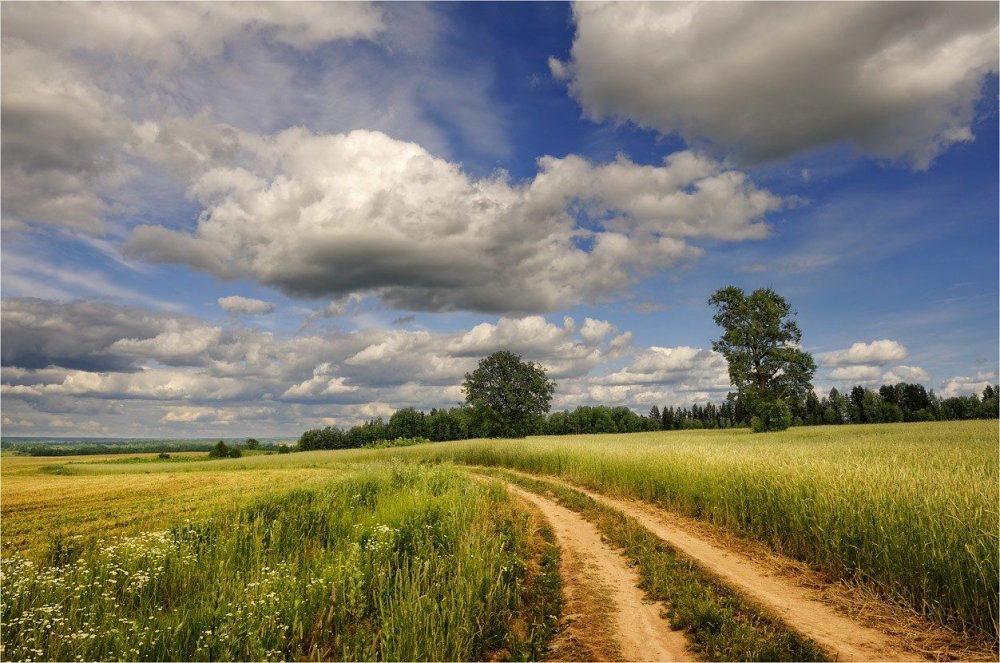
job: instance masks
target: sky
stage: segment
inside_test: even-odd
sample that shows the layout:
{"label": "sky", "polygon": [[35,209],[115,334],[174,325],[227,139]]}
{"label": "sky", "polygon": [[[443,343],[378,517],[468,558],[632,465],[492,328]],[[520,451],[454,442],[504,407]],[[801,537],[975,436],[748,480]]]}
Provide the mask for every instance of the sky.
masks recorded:
{"label": "sky", "polygon": [[729,389],[725,360],[710,349],[719,334],[707,300],[719,287],[773,288],[791,302],[806,350],[817,358],[816,391],[906,381],[923,383],[945,397],[979,392],[998,375],[998,5],[994,3],[237,3],[23,3],[2,5],[2,271],[0,408],[4,436],[291,437],[311,427],[351,425],[410,406],[426,410],[460,404],[462,376],[489,352],[506,348],[542,365],[556,382],[554,410],[596,403],[635,409],[722,401]]}

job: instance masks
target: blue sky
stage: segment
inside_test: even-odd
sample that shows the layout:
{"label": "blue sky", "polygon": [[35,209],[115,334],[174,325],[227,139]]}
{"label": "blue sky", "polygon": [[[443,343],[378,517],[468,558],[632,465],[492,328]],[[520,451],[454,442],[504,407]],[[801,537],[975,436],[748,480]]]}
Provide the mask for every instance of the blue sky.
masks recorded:
{"label": "blue sky", "polygon": [[426,408],[456,404],[463,373],[488,351],[508,347],[546,366],[557,381],[556,408],[599,402],[636,408],[720,400],[728,390],[724,361],[709,350],[717,334],[706,299],[720,286],[773,287],[794,305],[806,348],[818,357],[817,391],[903,380],[922,382],[943,395],[972,393],[998,378],[998,258],[997,7],[988,3],[784,4],[693,5],[510,3],[99,6],[21,3],[3,6],[3,432],[7,435],[292,435],[321,424],[347,425],[409,405]]}

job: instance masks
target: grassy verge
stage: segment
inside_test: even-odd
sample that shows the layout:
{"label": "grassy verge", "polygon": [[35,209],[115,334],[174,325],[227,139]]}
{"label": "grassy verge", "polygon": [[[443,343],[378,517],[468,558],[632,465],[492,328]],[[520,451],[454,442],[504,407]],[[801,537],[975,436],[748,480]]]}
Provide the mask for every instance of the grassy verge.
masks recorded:
{"label": "grassy verge", "polygon": [[501,478],[533,492],[551,497],[590,520],[611,543],[621,548],[636,565],[642,579],[642,587],[650,598],[667,602],[669,617],[674,628],[682,629],[688,636],[695,654],[702,660],[719,661],[818,661],[827,660],[818,646],[788,629],[768,612],[702,570],[690,559],[664,543],[629,516],[599,503],[582,493],[554,483],[495,470],[481,470],[487,475]]}
{"label": "grassy verge", "polygon": [[754,436],[745,430],[647,433],[628,435],[593,435],[447,443],[382,452],[416,460],[434,460],[517,469],[535,474],[555,476],[603,493],[634,498],[709,522],[752,539],[764,541],[778,552],[805,561],[824,574],[869,588],[891,603],[903,605],[960,633],[985,635],[996,640],[1000,609],[997,580],[1000,575],[1000,469],[996,422],[986,421],[811,427]]}
{"label": "grassy verge", "polygon": [[483,486],[448,468],[395,467],[362,471],[322,487],[262,498],[235,510],[161,531],[102,541],[76,537],[55,539],[40,565],[16,554],[2,558],[0,613],[0,658],[7,660],[275,660],[308,659],[371,660],[476,660],[503,653],[515,658],[533,658],[545,648],[552,626],[552,545],[540,543],[530,516],[496,486]]}

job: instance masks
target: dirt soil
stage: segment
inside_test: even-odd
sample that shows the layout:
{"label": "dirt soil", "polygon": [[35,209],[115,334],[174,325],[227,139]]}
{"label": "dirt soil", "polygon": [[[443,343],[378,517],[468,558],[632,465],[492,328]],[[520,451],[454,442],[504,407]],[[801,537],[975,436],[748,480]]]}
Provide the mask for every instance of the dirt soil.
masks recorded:
{"label": "dirt soil", "polygon": [[704,568],[774,613],[791,628],[816,642],[838,661],[909,661],[934,659],[909,647],[902,641],[878,628],[873,628],[841,613],[819,599],[817,589],[801,586],[785,576],[775,573],[773,567],[758,562],[741,550],[723,547],[705,537],[695,528],[686,526],[685,520],[655,507],[638,501],[609,497],[552,477],[544,477],[549,481],[583,492],[595,500],[629,515],[662,540],[694,559]]}
{"label": "dirt soil", "polygon": [[629,564],[624,555],[609,546],[601,537],[596,527],[576,513],[551,500],[508,484],[510,491],[536,508],[551,525],[561,551],[560,571],[563,581],[564,607],[563,627],[553,642],[551,660],[656,661],[693,661],[683,633],[673,630],[662,616],[662,605],[647,600],[639,586],[639,574]]}

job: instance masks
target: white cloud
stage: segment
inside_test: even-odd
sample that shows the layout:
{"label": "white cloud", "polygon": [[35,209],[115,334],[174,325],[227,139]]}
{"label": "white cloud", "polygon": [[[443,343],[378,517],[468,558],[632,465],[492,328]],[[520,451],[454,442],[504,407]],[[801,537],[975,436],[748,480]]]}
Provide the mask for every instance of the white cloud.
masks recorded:
{"label": "white cloud", "polygon": [[982,372],[977,372],[975,376],[954,376],[943,381],[940,386],[939,396],[946,398],[961,396],[966,396],[974,394],[981,395],[983,390],[988,386],[997,384],[997,371],[992,371]]}
{"label": "white cloud", "polygon": [[153,226],[138,226],[125,248],[128,254],[152,261],[182,263],[227,278],[250,278],[296,297],[343,297],[351,294],[374,293],[392,307],[419,310],[474,310],[488,312],[546,312],[581,302],[605,300],[633,283],[640,275],[700,256],[702,250],[687,243],[688,238],[739,240],[766,237],[768,228],[761,218],[782,206],[783,200],[750,184],[742,173],[725,169],[722,164],[688,151],[670,155],[661,166],[640,166],[624,158],[599,166],[577,156],[540,158],[538,175],[528,183],[511,183],[504,173],[481,179],[470,178],[455,164],[433,156],[422,147],[371,130],[320,136],[302,129],[291,129],[272,136],[242,135],[241,148],[254,156],[252,168],[217,168],[205,172],[189,190],[206,208],[194,234]]}
{"label": "white cloud", "polygon": [[307,50],[323,43],[340,39],[373,38],[384,29],[380,8],[368,2],[346,2],[342,3],[304,2],[289,4],[258,2],[110,3],[71,3],[25,3],[9,7],[4,13],[4,38],[13,37],[68,53],[77,49],[120,57],[127,55],[155,62],[163,66],[179,66],[192,58],[203,58],[219,54],[226,45],[237,39],[254,36],[267,38],[301,50]]}
{"label": "white cloud", "polygon": [[205,113],[193,118],[172,118],[176,104],[186,96],[174,88],[193,78],[192,62],[218,56],[235,42],[265,42],[305,50],[338,39],[375,39],[384,29],[381,9],[369,3],[154,3],[52,3],[17,3],[4,9],[2,29],[3,229],[22,230],[31,222],[60,226],[76,232],[99,235],[105,232],[107,214],[124,209],[114,198],[138,170],[127,161],[136,154],[158,161],[168,160],[188,168],[209,157],[222,158],[228,132],[210,124]]}
{"label": "white cloud", "polygon": [[45,49],[32,47],[16,39],[7,41],[9,15],[31,5],[26,4],[4,10],[2,61],[3,90],[0,99],[2,110],[3,207],[5,228],[20,229],[25,221],[36,221],[65,227],[80,232],[98,234],[104,230],[104,217],[109,208],[104,194],[120,185],[127,176],[119,157],[120,146],[130,141],[131,127],[116,101],[91,82],[77,65],[56,59]]}
{"label": "white cloud", "polygon": [[221,308],[227,312],[235,314],[240,314],[255,315],[272,313],[276,306],[272,303],[256,299],[239,296],[227,296],[218,299],[218,303]]}
{"label": "white cloud", "polygon": [[235,421],[243,421],[268,417],[274,414],[275,409],[271,407],[216,407],[194,406],[177,406],[165,408],[165,412],[160,421],[164,423],[203,423],[207,422],[221,424],[231,424]]}
{"label": "white cloud", "polygon": [[167,320],[164,325],[165,329],[152,338],[121,338],[107,347],[110,354],[129,356],[139,359],[151,359],[173,365],[188,365],[200,363],[201,359],[211,349],[218,345],[222,336],[222,327],[197,326],[193,327],[181,324],[173,320]]}
{"label": "white cloud", "polygon": [[838,367],[831,371],[829,375],[830,379],[845,382],[857,382],[870,383],[880,380],[881,372],[878,366],[854,365]]}
{"label": "white cloud", "polygon": [[580,334],[588,343],[593,344],[600,343],[606,337],[617,329],[614,325],[607,321],[603,320],[597,320],[587,317],[581,327]]}
{"label": "white cloud", "polygon": [[670,384],[676,391],[724,391],[730,388],[727,363],[722,355],[711,350],[686,346],[672,347],[658,347],[654,346],[640,352],[632,364],[607,376],[602,382],[614,385]]}
{"label": "white cloud", "polygon": [[921,170],[952,143],[972,140],[970,124],[984,75],[997,70],[998,12],[996,3],[713,3],[581,2],[573,5],[576,33],[569,63],[551,59],[548,66],[556,78],[570,80],[570,89],[590,118],[629,120],[665,133],[679,132],[689,141],[708,141],[757,159],[781,156],[845,140],[877,156],[905,160]]}
{"label": "white cloud", "polygon": [[333,368],[328,361],[316,367],[311,378],[290,387],[282,394],[282,398],[288,399],[338,395],[356,392],[359,388],[355,386],[347,385],[345,378],[331,375]]}
{"label": "white cloud", "polygon": [[900,365],[885,373],[882,377],[883,382],[887,384],[896,384],[900,382],[917,383],[926,383],[930,381],[931,377],[929,373],[921,367]]}
{"label": "white cloud", "polygon": [[883,339],[868,343],[857,342],[845,349],[822,353],[817,356],[819,365],[827,367],[847,366],[864,364],[875,365],[882,365],[903,360],[908,356],[907,348],[895,340]]}
{"label": "white cloud", "polygon": [[1,393],[6,395],[37,396],[57,395],[74,396],[98,396],[106,398],[134,398],[160,400],[172,400],[201,399],[222,400],[251,395],[253,387],[234,379],[216,377],[199,372],[175,369],[147,369],[133,373],[98,373],[74,370],[66,372],[60,383],[27,385],[3,385]]}
{"label": "white cloud", "polygon": [[200,324],[189,318],[172,316],[132,306],[123,306],[97,301],[56,302],[38,299],[19,299],[7,298],[2,301],[0,321],[3,339],[1,351],[4,366],[15,366],[31,369],[39,369],[51,366],[89,370],[127,371],[136,367],[136,358],[134,354],[112,350],[117,342],[126,339],[134,346],[145,339],[152,339],[169,330],[178,332],[182,325],[195,328]]}

